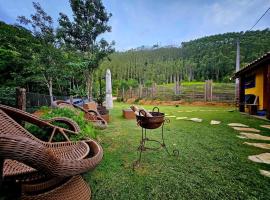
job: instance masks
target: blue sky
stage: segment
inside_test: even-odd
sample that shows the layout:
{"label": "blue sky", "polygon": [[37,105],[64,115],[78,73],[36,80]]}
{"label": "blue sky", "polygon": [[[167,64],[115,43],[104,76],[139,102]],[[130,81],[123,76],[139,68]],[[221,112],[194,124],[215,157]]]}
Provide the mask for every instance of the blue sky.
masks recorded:
{"label": "blue sky", "polygon": [[[270,5],[270,0],[177,0],[103,0],[104,4],[107,10],[113,14],[109,24],[112,26],[112,32],[104,35],[106,39],[115,41],[117,50],[125,50],[143,45],[147,45],[152,46],[153,44],[168,45],[180,45],[182,41],[187,41],[201,37],[216,34],[228,32],[244,31],[248,30],[265,11]],[[4,21],[11,24],[15,23],[18,15],[23,15],[28,16],[33,13],[32,0],[0,0],[0,20]],[[50,14],[57,23],[58,12],[63,12],[71,16],[71,10],[69,6],[68,0],[37,0],[49,15]],[[253,30],[264,29],[270,27],[270,11],[265,16]]]}

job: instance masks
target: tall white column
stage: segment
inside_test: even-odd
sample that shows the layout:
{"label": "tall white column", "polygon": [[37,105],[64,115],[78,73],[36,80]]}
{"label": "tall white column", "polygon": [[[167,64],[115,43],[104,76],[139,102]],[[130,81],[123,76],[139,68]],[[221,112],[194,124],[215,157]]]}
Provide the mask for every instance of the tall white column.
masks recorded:
{"label": "tall white column", "polygon": [[113,107],[112,91],[111,75],[110,69],[107,69],[106,74],[106,108],[108,109],[112,109]]}

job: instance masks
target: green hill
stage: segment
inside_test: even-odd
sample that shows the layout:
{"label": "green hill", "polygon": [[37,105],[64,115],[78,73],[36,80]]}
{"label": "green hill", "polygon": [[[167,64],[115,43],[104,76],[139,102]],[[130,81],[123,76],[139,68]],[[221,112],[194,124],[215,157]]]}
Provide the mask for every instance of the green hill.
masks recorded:
{"label": "green hill", "polygon": [[236,39],[240,37],[241,66],[243,66],[270,50],[270,30],[266,29],[261,31],[249,31],[245,32],[220,34],[201,38],[187,42],[183,42],[180,47],[159,47],[156,45],[150,48],[142,47],[124,52],[116,52],[110,56],[110,61],[104,61],[102,64],[102,68],[111,68],[113,74],[113,78],[117,80],[121,79],[128,80],[132,79],[137,80],[138,83],[145,83],[153,81],[157,82],[158,84],[165,83],[171,83],[177,77],[182,80],[191,81],[191,80],[202,81],[206,79],[212,79],[215,81],[219,81],[228,82],[235,69],[236,47]]}

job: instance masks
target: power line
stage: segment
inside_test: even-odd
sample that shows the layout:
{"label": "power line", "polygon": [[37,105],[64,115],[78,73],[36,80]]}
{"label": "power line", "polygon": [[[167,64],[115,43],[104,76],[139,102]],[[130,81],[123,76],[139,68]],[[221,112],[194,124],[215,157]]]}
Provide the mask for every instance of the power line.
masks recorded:
{"label": "power line", "polygon": [[270,9],[270,6],[264,13],[256,22],[249,30],[250,32],[258,23],[266,14]]}

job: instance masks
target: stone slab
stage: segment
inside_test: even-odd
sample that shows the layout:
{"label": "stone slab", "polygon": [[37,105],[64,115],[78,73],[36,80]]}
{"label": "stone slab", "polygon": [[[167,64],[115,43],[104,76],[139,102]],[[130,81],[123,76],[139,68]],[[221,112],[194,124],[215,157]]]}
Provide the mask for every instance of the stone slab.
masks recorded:
{"label": "stone slab", "polygon": [[265,128],[270,129],[270,125],[261,125],[259,126]]}
{"label": "stone slab", "polygon": [[256,155],[248,156],[248,159],[254,162],[261,163],[270,164],[270,153],[264,153]]}
{"label": "stone slab", "polygon": [[270,149],[270,144],[266,143],[254,143],[244,142],[244,144],[245,144],[256,147],[264,149]]}
{"label": "stone slab", "polygon": [[229,123],[228,126],[235,127],[249,127],[247,125],[240,123]]}
{"label": "stone slab", "polygon": [[270,141],[270,137],[269,136],[265,136],[258,134],[250,133],[240,132],[240,134],[241,136],[246,138],[247,139],[252,139],[259,140]]}
{"label": "stone slab", "polygon": [[197,122],[202,122],[203,120],[199,118],[191,118],[188,120],[192,121]]}
{"label": "stone slab", "polygon": [[261,175],[265,176],[270,178],[270,171],[264,170],[259,170]]}
{"label": "stone slab", "polygon": [[221,121],[211,120],[210,123],[212,125],[218,125],[222,122]]}
{"label": "stone slab", "polygon": [[253,128],[239,127],[231,127],[235,130],[240,131],[253,132],[259,133],[260,131],[260,130]]}

